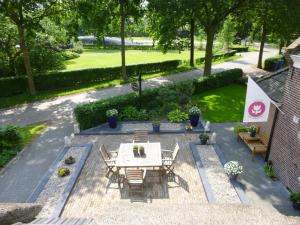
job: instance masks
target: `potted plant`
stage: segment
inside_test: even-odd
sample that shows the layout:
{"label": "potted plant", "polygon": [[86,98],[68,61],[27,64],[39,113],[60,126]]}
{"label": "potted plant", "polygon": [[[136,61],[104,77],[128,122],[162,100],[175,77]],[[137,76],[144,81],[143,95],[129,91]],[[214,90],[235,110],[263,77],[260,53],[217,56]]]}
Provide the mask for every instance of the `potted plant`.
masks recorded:
{"label": "potted plant", "polygon": [[194,106],[190,108],[189,111],[189,116],[190,122],[193,127],[196,127],[198,125],[200,114],[201,116],[201,110],[196,106]]}
{"label": "potted plant", "polygon": [[116,128],[117,126],[117,119],[118,113],[117,109],[110,109],[112,110],[107,110],[106,113],[106,115],[108,119],[109,127],[112,128]]}
{"label": "potted plant", "polygon": [[191,125],[186,125],[185,128],[186,131],[192,131],[192,127],[193,128]]}
{"label": "potted plant", "polygon": [[250,126],[249,128],[249,132],[251,137],[255,137],[257,132],[257,128],[254,126]]}
{"label": "potted plant", "polygon": [[70,170],[68,168],[64,167],[60,167],[58,170],[57,175],[60,177],[64,177],[69,175],[70,174]]}
{"label": "potted plant", "polygon": [[71,156],[65,159],[65,164],[69,165],[75,163],[76,161],[74,157]]}
{"label": "potted plant", "polygon": [[300,210],[300,192],[291,192],[290,195],[289,199],[290,199],[291,202],[292,200],[292,205],[294,209],[299,210]]}
{"label": "potted plant", "polygon": [[263,168],[266,175],[266,176],[270,177],[273,181],[277,180],[277,178],[274,171],[272,161],[269,160],[264,166]]}
{"label": "potted plant", "polygon": [[199,137],[201,144],[202,145],[206,145],[208,140],[209,140],[209,135],[205,133],[201,133],[199,136]]}
{"label": "potted plant", "polygon": [[238,175],[242,173],[243,171],[243,166],[239,165],[240,164],[236,161],[231,161],[227,162],[224,166],[225,173],[228,175],[231,180],[236,180]]}
{"label": "potted plant", "polygon": [[153,132],[156,133],[160,132],[160,121],[158,120],[154,120],[152,123],[153,128]]}

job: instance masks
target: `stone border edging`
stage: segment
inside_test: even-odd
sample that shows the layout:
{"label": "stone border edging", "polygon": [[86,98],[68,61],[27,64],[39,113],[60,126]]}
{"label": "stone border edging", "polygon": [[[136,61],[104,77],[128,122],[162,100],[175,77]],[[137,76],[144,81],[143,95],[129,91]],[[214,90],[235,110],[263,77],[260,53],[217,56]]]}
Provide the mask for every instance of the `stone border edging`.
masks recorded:
{"label": "stone border edging", "polygon": [[65,147],[52,164],[46,173],[40,181],[37,186],[33,192],[26,201],[26,202],[30,203],[34,203],[38,198],[38,197],[43,190],[46,185],[48,181],[55,171],[56,166],[63,158],[70,148],[75,147],[85,147],[86,151],[82,154],[66,186],[62,195],[58,201],[53,213],[52,213],[51,217],[56,217],[60,216],[61,213],[72,190],[75,184],[78,177],[79,176],[84,165],[86,160],[90,153],[93,145],[91,144],[76,144],[78,145],[73,145]]}
{"label": "stone border edging", "polygon": [[189,145],[192,152],[193,157],[202,183],[207,199],[209,203],[215,203],[216,201],[214,194],[208,179],[200,157],[198,152],[196,148],[196,145],[200,143],[198,142],[190,142]]}
{"label": "stone border edging", "polygon": [[[245,204],[249,202],[248,201],[246,197],[245,193],[241,186],[239,182],[235,180],[230,180],[230,181],[236,192],[241,202],[241,203]],[[228,161],[223,153],[221,149],[217,144],[213,144],[214,149],[219,158],[220,161],[223,166],[224,166],[225,163],[228,162]]]}
{"label": "stone border edging", "polygon": [[[95,128],[90,128],[86,130],[79,132],[81,133],[77,133],[74,135],[81,135],[85,136],[92,135],[112,135],[129,134],[133,134],[134,132],[134,130],[127,131],[126,129],[125,131],[119,130],[113,130],[113,129],[110,131],[92,131],[97,127],[93,127]],[[185,125],[188,123],[180,123],[182,124],[182,128],[181,129],[173,130],[162,130],[161,128],[160,132],[156,133],[151,130],[147,132],[149,132],[149,134],[173,134],[186,133],[184,132],[191,133],[202,133],[204,132],[205,122],[206,121],[200,120],[201,126],[204,128],[194,130],[192,131],[186,131],[185,129]],[[134,124],[143,123],[149,124],[153,122],[145,121],[130,121],[128,122],[119,122],[119,124],[128,123]],[[103,124],[98,126],[99,128],[105,124],[108,124],[106,123]],[[207,131],[208,134],[211,131]],[[162,122],[165,123],[169,123],[167,122]],[[104,127],[103,127],[104,129],[106,128]]]}

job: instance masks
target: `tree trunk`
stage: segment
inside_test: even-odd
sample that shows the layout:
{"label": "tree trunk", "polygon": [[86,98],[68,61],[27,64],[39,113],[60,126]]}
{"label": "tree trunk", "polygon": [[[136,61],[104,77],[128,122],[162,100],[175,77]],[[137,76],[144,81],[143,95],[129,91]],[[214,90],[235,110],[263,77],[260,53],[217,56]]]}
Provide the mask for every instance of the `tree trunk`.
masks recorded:
{"label": "tree trunk", "polygon": [[195,24],[195,20],[192,18],[190,22],[190,66],[193,67],[194,67],[194,40]]}
{"label": "tree trunk", "polygon": [[126,73],[126,69],[125,52],[125,17],[124,4],[125,4],[124,0],[120,0],[120,7],[121,25],[120,33],[121,39],[121,53],[122,71],[122,76],[124,80],[127,80],[128,78]]}
{"label": "tree trunk", "polygon": [[206,46],[205,59],[204,76],[208,76],[211,75],[212,60],[213,52],[214,33],[213,29],[209,28],[206,32],[207,37]]}
{"label": "tree trunk", "polygon": [[279,54],[283,53],[282,52],[282,49],[284,45],[284,42],[281,38],[280,40],[279,49]]}
{"label": "tree trunk", "polygon": [[21,50],[23,54],[23,59],[26,72],[27,76],[29,90],[31,95],[35,95],[36,93],[35,86],[34,84],[32,70],[30,62],[29,53],[28,49],[26,45],[25,37],[25,33],[24,29],[21,25],[17,25],[18,29],[20,45]]}
{"label": "tree trunk", "polygon": [[263,56],[264,46],[266,39],[266,33],[267,35],[266,28],[266,24],[264,23],[262,27],[262,32],[261,41],[259,55],[258,63],[257,67],[261,69],[262,67],[262,60]]}

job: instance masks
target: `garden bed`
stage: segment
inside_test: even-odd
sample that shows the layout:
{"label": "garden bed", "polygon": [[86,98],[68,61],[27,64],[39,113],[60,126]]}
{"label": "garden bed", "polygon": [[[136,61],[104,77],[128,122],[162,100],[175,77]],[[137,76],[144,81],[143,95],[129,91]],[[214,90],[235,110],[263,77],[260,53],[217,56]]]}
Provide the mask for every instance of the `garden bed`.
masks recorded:
{"label": "garden bed", "polygon": [[[43,205],[43,208],[38,217],[49,217],[53,216],[55,217],[59,216],[75,183],[88,156],[93,145],[87,144],[85,145],[80,145],[65,147],[61,154],[57,158],[50,168],[39,183],[36,188],[27,201],[27,202],[32,203],[37,203]],[[70,174],[66,176],[62,177],[58,177],[58,169],[62,167],[68,168],[70,170]],[[64,160],[71,156],[75,158],[75,163],[70,165],[66,165]]]}

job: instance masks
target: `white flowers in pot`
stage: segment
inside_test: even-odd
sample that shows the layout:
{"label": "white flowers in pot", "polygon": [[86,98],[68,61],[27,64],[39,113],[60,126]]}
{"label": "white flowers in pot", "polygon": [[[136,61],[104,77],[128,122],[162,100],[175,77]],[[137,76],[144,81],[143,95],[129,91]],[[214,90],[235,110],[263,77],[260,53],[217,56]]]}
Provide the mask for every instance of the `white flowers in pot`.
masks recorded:
{"label": "white flowers in pot", "polygon": [[106,116],[109,117],[117,117],[118,114],[118,110],[116,109],[110,109],[112,110],[107,110],[106,112]]}
{"label": "white flowers in pot", "polygon": [[227,175],[235,177],[240,174],[243,173],[243,166],[242,166],[236,161],[231,161],[227,162],[224,166],[224,169]]}
{"label": "white flowers in pot", "polygon": [[194,106],[190,108],[189,111],[189,115],[195,115],[200,116],[201,114],[201,110],[196,106]]}

